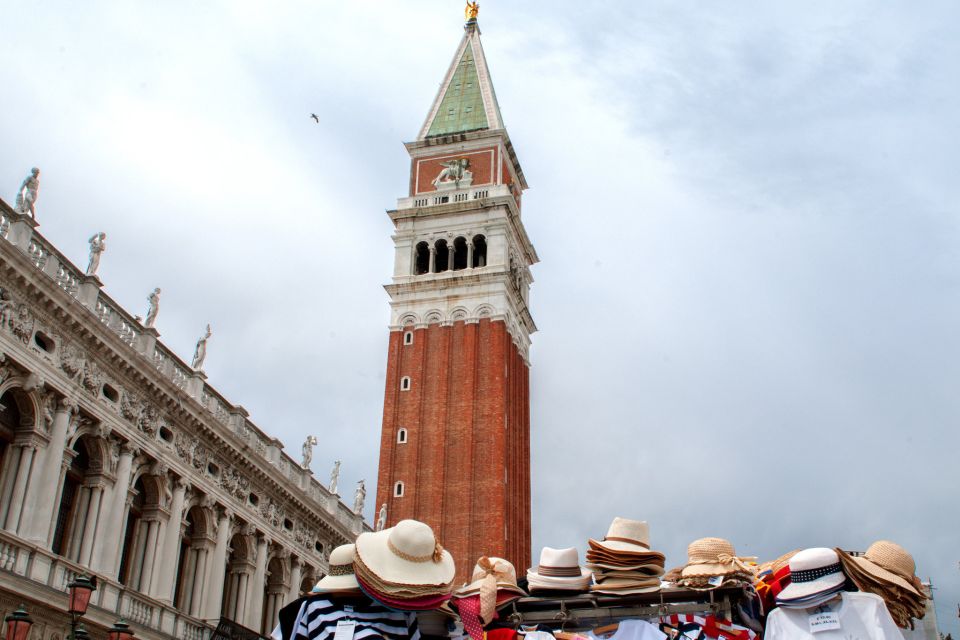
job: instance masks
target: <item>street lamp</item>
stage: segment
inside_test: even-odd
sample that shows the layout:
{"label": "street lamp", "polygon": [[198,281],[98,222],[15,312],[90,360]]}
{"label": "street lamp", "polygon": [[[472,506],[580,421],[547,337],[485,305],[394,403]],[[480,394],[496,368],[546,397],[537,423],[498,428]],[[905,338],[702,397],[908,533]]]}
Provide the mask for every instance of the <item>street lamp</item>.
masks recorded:
{"label": "street lamp", "polygon": [[14,612],[5,617],[5,621],[7,625],[6,636],[6,640],[26,640],[33,622],[22,603]]}
{"label": "street lamp", "polygon": [[129,626],[122,617],[113,626],[109,631],[107,635],[107,640],[134,640],[134,635]]}
{"label": "street lamp", "polygon": [[97,587],[96,577],[90,577],[81,574],[77,576],[68,584],[69,596],[68,609],[71,615],[71,640],[89,640],[89,634],[82,626],[77,624],[77,619],[85,614],[88,608],[92,593]]}

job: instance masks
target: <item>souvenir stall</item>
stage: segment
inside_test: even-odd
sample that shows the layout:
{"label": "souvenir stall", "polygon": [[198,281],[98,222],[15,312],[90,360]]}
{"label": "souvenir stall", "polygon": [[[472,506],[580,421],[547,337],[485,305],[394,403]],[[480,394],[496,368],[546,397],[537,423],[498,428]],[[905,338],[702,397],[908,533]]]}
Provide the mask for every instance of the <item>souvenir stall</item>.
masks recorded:
{"label": "souvenir stall", "polygon": [[454,561],[426,524],[406,519],[388,530],[361,534],[354,545],[339,546],[330,556],[330,574],[319,582],[311,593],[282,609],[274,640],[333,640],[451,638],[458,640],[760,640],[849,640],[905,640],[915,620],[923,617],[926,597],[916,576],[912,556],[896,544],[883,541],[873,544],[864,555],[825,547],[794,551],[761,565],[753,558],[737,556],[732,543],[720,538],[703,538],[689,543],[686,563],[666,572],[664,554],[651,548],[648,523],[616,517],[603,540],[590,539],[583,565],[575,548],[543,548],[538,563],[519,580],[514,566],[502,558],[480,557],[467,584],[454,588]]}

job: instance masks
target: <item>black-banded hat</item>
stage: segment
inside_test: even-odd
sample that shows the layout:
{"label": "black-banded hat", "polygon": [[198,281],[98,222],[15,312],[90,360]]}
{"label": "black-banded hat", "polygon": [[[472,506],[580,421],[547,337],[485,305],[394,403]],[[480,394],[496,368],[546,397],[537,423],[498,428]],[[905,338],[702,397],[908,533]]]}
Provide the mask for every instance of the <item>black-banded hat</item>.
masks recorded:
{"label": "black-banded hat", "polygon": [[791,583],[778,594],[777,600],[795,600],[837,590],[846,582],[846,576],[843,572],[839,557],[835,550],[827,548],[811,548],[798,552],[789,559],[790,579]]}
{"label": "black-banded hat", "polygon": [[354,571],[355,547],[354,543],[337,547],[331,552],[329,560],[329,573],[317,583],[311,591],[315,593],[361,593]]}

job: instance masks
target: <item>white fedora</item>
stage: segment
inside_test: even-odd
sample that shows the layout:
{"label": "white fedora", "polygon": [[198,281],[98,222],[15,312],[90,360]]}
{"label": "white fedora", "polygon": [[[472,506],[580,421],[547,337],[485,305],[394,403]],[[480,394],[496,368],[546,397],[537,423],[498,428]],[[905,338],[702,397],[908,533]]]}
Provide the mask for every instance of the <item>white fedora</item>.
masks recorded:
{"label": "white fedora", "polygon": [[355,575],[353,567],[355,555],[355,544],[348,544],[337,547],[331,552],[329,560],[329,573],[316,584],[312,591],[316,593],[345,592],[360,592],[360,588]]}
{"label": "white fedora", "polygon": [[442,548],[429,525],[415,520],[401,520],[394,527],[377,532],[362,533],[356,540],[356,559],[382,583],[411,586],[451,586],[455,575],[455,565],[451,554]]}
{"label": "white fedora", "polygon": [[539,563],[537,567],[528,569],[527,574],[528,585],[531,591],[539,589],[584,591],[588,588],[591,578],[591,571],[580,566],[577,548],[556,549],[548,547],[544,547],[541,552]]}
{"label": "white fedora", "polygon": [[777,595],[777,601],[787,601],[806,598],[838,589],[846,582],[846,576],[843,572],[838,554],[835,550],[827,548],[811,548],[798,552],[789,559],[790,579],[790,584]]}

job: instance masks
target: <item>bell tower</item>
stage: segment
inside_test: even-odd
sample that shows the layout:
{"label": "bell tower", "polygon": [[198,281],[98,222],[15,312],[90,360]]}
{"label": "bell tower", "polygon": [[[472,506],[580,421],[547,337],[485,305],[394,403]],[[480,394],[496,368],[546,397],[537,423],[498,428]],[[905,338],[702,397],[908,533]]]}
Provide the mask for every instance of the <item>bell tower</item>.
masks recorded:
{"label": "bell tower", "polygon": [[394,224],[395,261],[392,282],[385,287],[390,298],[391,316],[376,507],[387,506],[387,527],[406,517],[427,522],[456,560],[459,580],[466,578],[480,555],[500,556],[512,561],[520,572],[530,565],[529,347],[531,334],[537,330],[528,307],[531,265],[539,261],[521,220],[521,196],[527,186],[517,156],[504,126],[481,43],[475,4],[468,3],[466,29],[418,136],[405,145],[411,158],[409,191],[388,214]]}

